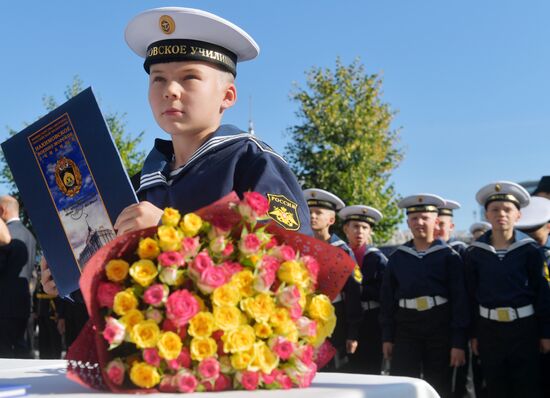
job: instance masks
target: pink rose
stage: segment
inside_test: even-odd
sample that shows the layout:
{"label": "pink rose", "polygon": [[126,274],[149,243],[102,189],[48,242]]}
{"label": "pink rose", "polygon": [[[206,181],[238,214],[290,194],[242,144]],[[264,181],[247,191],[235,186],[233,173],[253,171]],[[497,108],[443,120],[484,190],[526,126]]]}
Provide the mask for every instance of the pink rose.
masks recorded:
{"label": "pink rose", "polygon": [[219,374],[215,382],[214,389],[214,391],[222,391],[229,390],[231,387],[231,378],[227,375],[223,374]]}
{"label": "pink rose", "polygon": [[206,251],[202,251],[196,256],[190,265],[189,269],[191,276],[195,278],[195,279],[199,279],[201,274],[205,269],[214,265],[212,260]]}
{"label": "pink rose", "polygon": [[281,264],[279,260],[276,258],[272,256],[268,255],[264,255],[261,260],[260,267],[260,268],[265,269],[272,272],[277,272]]}
{"label": "pink rose", "polygon": [[287,261],[294,260],[296,256],[296,254],[294,250],[291,246],[286,245],[282,245],[280,246],[274,247],[271,252],[273,256],[282,261]]}
{"label": "pink rose", "polygon": [[199,312],[199,305],[197,299],[186,289],[176,291],[169,296],[166,303],[166,307],[167,317],[178,327],[186,325],[191,318]]}
{"label": "pink rose", "polygon": [[146,289],[144,293],[143,298],[144,302],[153,306],[157,307],[163,304],[168,299],[169,290],[168,286],[161,284],[154,284]]}
{"label": "pink rose", "polygon": [[190,259],[196,255],[197,254],[200,247],[199,238],[198,236],[194,237],[186,237],[182,239],[181,246],[181,250],[180,252],[186,261]]}
{"label": "pink rose", "polygon": [[214,379],[218,377],[220,372],[220,365],[216,358],[212,357],[205,359],[200,362],[197,369],[199,374],[201,378],[206,379]]}
{"label": "pink rose", "polygon": [[103,281],[99,283],[97,293],[97,297],[100,307],[104,307],[111,308],[113,307],[114,298],[116,294],[122,290],[121,286],[115,283]]}
{"label": "pink rose", "polygon": [[224,258],[227,257],[231,256],[231,255],[234,251],[234,247],[232,243],[228,241],[224,249],[221,253],[221,254]]}
{"label": "pink rose", "polygon": [[197,285],[203,294],[210,294],[216,288],[226,283],[227,281],[227,277],[226,272],[223,267],[219,266],[210,266],[203,270],[197,283]]}
{"label": "pink rose", "polygon": [[221,266],[225,271],[227,276],[228,281],[235,273],[237,273],[243,270],[243,266],[238,263],[234,262],[228,262],[230,261],[222,263]]}
{"label": "pink rose", "polygon": [[292,388],[292,382],[291,378],[287,375],[283,373],[280,373],[276,378],[276,382],[279,384],[281,389],[288,389]]}
{"label": "pink rose", "polygon": [[272,384],[275,380],[276,376],[276,372],[272,371],[272,372],[268,374],[264,373],[261,374],[261,378],[263,383],[267,385]]}
{"label": "pink rose", "polygon": [[161,359],[156,348],[145,348],[143,351],[143,358],[147,364],[157,367],[160,366]]}
{"label": "pink rose", "polygon": [[287,307],[292,307],[299,303],[301,297],[299,289],[295,285],[291,285],[281,289],[277,293],[277,298],[281,304]]}
{"label": "pink rose", "polygon": [[175,376],[179,392],[188,393],[194,392],[198,385],[198,381],[193,374],[188,371],[181,371]]}
{"label": "pink rose", "polygon": [[177,359],[178,362],[182,367],[190,369],[192,365],[192,361],[190,352],[188,347],[182,347],[180,354]]}
{"label": "pink rose", "polygon": [[298,351],[297,355],[300,360],[301,361],[308,366],[309,366],[313,363],[314,349],[312,345],[307,344],[302,346],[301,346]]}
{"label": "pink rose", "polygon": [[316,259],[311,256],[302,256],[301,259],[309,273],[314,285],[316,285],[320,268],[319,264]]}
{"label": "pink rose", "polygon": [[159,324],[163,321],[163,313],[159,310],[155,308],[148,308],[145,313],[146,319],[155,321],[158,325]]}
{"label": "pink rose", "polygon": [[279,336],[275,340],[273,345],[272,343],[272,349],[281,359],[285,360],[289,359],[292,355],[294,350],[294,345],[289,341],[284,338]]}
{"label": "pink rose", "polygon": [[276,272],[268,269],[261,269],[259,273],[256,276],[254,282],[254,287],[256,291],[262,292],[266,292],[272,286],[276,279]]}
{"label": "pink rose", "polygon": [[247,390],[256,390],[258,386],[259,382],[259,372],[248,371],[244,371],[240,373],[240,381],[243,387]]}
{"label": "pink rose", "polygon": [[275,236],[272,236],[268,242],[265,246],[266,251],[267,250],[271,249],[279,244]]}
{"label": "pink rose", "polygon": [[255,213],[256,217],[260,217],[265,215],[269,209],[269,204],[267,198],[263,195],[257,192],[246,192],[243,194],[244,200],[244,204],[250,207],[251,211]]}
{"label": "pink rose", "polygon": [[106,368],[107,377],[108,377],[110,381],[116,385],[122,385],[124,380],[125,372],[125,368],[123,363],[121,359],[117,358],[109,362]]}
{"label": "pink rose", "polygon": [[164,392],[176,392],[178,391],[178,387],[176,381],[176,377],[170,375],[164,374],[159,385],[159,391]]}
{"label": "pink rose", "polygon": [[108,343],[109,343],[111,347],[115,347],[119,345],[124,340],[125,334],[125,329],[123,324],[116,319],[112,317],[108,317],[106,320],[106,326],[103,332],[103,336]]}
{"label": "pink rose", "polygon": [[166,267],[171,266],[175,266],[180,267],[184,265],[184,259],[182,255],[178,252],[172,251],[168,251],[170,252],[164,252],[159,255],[157,259],[158,259],[159,264]]}
{"label": "pink rose", "polygon": [[261,242],[257,235],[253,233],[250,233],[243,236],[239,242],[239,249],[243,254],[248,255],[256,253],[260,248]]}
{"label": "pink rose", "polygon": [[299,303],[295,303],[289,310],[289,314],[292,320],[296,321],[298,319],[303,315],[303,310]]}
{"label": "pink rose", "polygon": [[317,325],[316,322],[306,317],[300,317],[296,320],[296,324],[300,336],[311,337],[315,336],[316,334]]}
{"label": "pink rose", "polygon": [[223,236],[215,236],[210,242],[209,246],[210,250],[214,253],[219,254],[224,250],[227,244],[227,239]]}

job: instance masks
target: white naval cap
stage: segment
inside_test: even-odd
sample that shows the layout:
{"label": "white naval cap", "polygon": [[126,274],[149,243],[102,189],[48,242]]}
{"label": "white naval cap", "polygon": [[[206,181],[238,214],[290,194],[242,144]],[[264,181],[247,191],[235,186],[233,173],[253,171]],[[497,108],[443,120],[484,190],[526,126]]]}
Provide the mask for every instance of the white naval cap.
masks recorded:
{"label": "white naval cap", "polygon": [[158,63],[191,60],[203,61],[215,64],[236,75],[236,63],[251,60],[259,54],[259,47],[250,35],[234,24],[216,15],[197,9],[177,7],[164,7],[144,11],[133,18],[126,27],[125,34],[125,39],[130,48],[139,56],[145,58],[144,68],[149,73],[150,64]]}
{"label": "white naval cap", "polygon": [[474,234],[474,232],[478,230],[487,231],[491,229],[492,229],[492,225],[489,223],[485,221],[479,221],[481,222],[476,222],[471,225],[469,230],[472,235]]}
{"label": "white naval cap", "polygon": [[398,204],[398,208],[405,208],[407,214],[422,212],[433,212],[438,213],[438,209],[445,204],[445,200],[437,195],[425,193],[420,193],[422,194],[417,194],[408,196],[401,200]]}
{"label": "white naval cap", "polygon": [[451,200],[445,199],[444,200],[445,203],[441,206],[440,206],[438,211],[439,215],[442,215],[453,216],[453,210],[459,209],[461,206],[459,202]]}
{"label": "white naval cap", "polygon": [[514,227],[525,230],[541,227],[550,222],[550,200],[543,197],[535,197],[531,197],[529,204],[521,210],[521,217]]}
{"label": "white naval cap", "polygon": [[372,207],[364,205],[353,205],[351,206],[347,206],[340,210],[338,214],[340,218],[344,220],[344,222],[353,221],[353,220],[366,222],[372,226],[378,223],[383,217],[382,213],[378,210]]}
{"label": "white naval cap", "polygon": [[490,203],[494,201],[506,201],[515,204],[518,208],[522,208],[528,205],[530,200],[530,195],[522,186],[516,183],[507,181],[497,181],[486,185],[479,190],[476,195],[476,199],[479,204],[486,207]]}
{"label": "white naval cap", "polygon": [[303,191],[306,200],[309,207],[318,207],[325,208],[330,210],[337,211],[343,208],[345,204],[340,198],[333,194],[327,191],[320,189],[315,188],[311,188]]}

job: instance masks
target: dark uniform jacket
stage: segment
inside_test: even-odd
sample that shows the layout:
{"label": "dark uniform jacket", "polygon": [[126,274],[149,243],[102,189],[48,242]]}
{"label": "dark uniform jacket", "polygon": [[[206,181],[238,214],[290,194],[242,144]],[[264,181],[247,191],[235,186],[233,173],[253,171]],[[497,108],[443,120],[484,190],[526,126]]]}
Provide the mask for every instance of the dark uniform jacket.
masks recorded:
{"label": "dark uniform jacket", "polygon": [[466,342],[466,331],[469,321],[469,308],[464,280],[464,272],[462,260],[458,254],[440,239],[436,239],[422,257],[416,250],[412,240],[401,246],[390,256],[384,276],[381,291],[381,307],[380,318],[382,329],[382,342],[392,342],[394,338],[395,326],[395,317],[400,299],[411,299],[426,296],[440,296],[449,300],[451,316],[451,347],[464,349]]}
{"label": "dark uniform jacket", "polygon": [[476,337],[475,322],[479,317],[479,305],[489,309],[504,307],[518,308],[532,304],[539,322],[541,337],[550,338],[550,290],[545,275],[545,261],[542,254],[535,241],[522,232],[515,230],[514,235],[514,243],[507,248],[504,258],[500,259],[491,243],[492,231],[488,231],[477,240],[470,245],[465,255],[465,266],[468,291],[471,299],[474,324],[472,332]]}
{"label": "dark uniform jacket", "polygon": [[231,125],[222,125],[216,131],[192,156],[186,164],[176,170],[170,170],[170,164],[173,158],[173,147],[171,141],[156,139],[154,148],[146,158],[140,177],[137,192],[139,200],[148,201],[160,208],[173,207],[184,213],[192,212],[212,203],[233,191],[242,198],[244,192],[255,191],[267,196],[270,203],[269,216],[284,228],[311,235],[309,211],[300,186],[285,160],[255,136],[241,131]]}
{"label": "dark uniform jacket", "polygon": [[35,262],[36,250],[36,241],[34,237],[19,219],[8,223],[7,226],[11,236],[11,242],[7,245],[0,247],[0,318],[28,318],[31,310],[31,296],[29,288],[29,283]]}
{"label": "dark uniform jacket", "polygon": [[380,291],[384,273],[388,260],[384,254],[378,249],[372,246],[367,246],[362,262],[361,271],[363,279],[362,284],[362,290],[361,301],[365,302],[371,301],[380,302]]}

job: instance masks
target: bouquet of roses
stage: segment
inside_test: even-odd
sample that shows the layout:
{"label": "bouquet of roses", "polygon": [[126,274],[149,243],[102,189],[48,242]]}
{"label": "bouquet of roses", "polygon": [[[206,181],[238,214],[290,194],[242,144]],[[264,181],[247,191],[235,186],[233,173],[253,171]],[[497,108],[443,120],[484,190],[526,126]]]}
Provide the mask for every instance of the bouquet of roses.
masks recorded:
{"label": "bouquet of roses", "polygon": [[[94,336],[100,370],[106,386],[113,391],[144,389],[149,391],[184,392],[242,389],[308,387],[315,375],[318,363],[328,362],[325,339],[332,334],[336,320],[330,296],[317,293],[320,271],[326,277],[328,271],[312,256],[299,251],[312,243],[312,238],[301,236],[302,243],[291,245],[288,233],[271,224],[257,223],[266,216],[269,206],[264,196],[250,191],[241,201],[235,196],[223,200],[207,211],[182,215],[175,209],[165,208],[161,225],[133,235],[97,262],[87,264],[81,285],[94,328]],[[72,346],[68,359],[77,357]],[[90,345],[82,340],[75,345]],[[349,264],[341,270],[348,274]]]}

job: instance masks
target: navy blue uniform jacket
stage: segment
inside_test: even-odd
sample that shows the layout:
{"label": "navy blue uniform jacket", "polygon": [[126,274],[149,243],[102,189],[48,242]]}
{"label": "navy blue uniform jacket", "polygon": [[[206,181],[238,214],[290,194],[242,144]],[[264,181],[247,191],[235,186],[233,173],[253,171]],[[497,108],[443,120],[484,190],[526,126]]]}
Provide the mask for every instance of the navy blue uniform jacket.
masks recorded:
{"label": "navy blue uniform jacket", "polygon": [[134,185],[140,201],[148,201],[160,208],[171,207],[178,209],[183,214],[197,210],[212,203],[233,191],[242,198],[244,192],[255,191],[267,196],[270,203],[269,216],[284,228],[311,235],[309,211],[300,186],[285,160],[255,136],[241,131],[231,125],[222,125],[214,133],[192,156],[184,166],[172,171],[170,165],[173,158],[173,147],[171,141],[156,139],[154,148],[147,157],[140,175],[139,186]]}
{"label": "navy blue uniform jacket", "polygon": [[466,344],[466,331],[469,325],[469,308],[464,278],[464,270],[462,261],[458,253],[441,240],[436,239],[422,258],[414,248],[412,240],[401,246],[390,256],[384,276],[381,291],[381,307],[380,318],[382,329],[382,341],[387,342],[393,342],[395,327],[395,315],[398,309],[399,299],[410,299],[425,296],[439,296],[449,299],[451,314],[451,347],[464,349]]}
{"label": "navy blue uniform jacket", "polygon": [[479,317],[479,305],[491,309],[502,307],[510,307],[517,308],[532,304],[539,322],[541,338],[550,338],[550,290],[545,276],[545,263],[541,250],[537,246],[534,240],[516,229],[514,233],[514,243],[509,246],[503,258],[499,259],[494,248],[491,244],[492,231],[488,231],[476,241],[472,243],[466,252],[465,257],[466,280],[471,301],[474,322],[472,332],[474,338],[476,335],[475,322]]}

